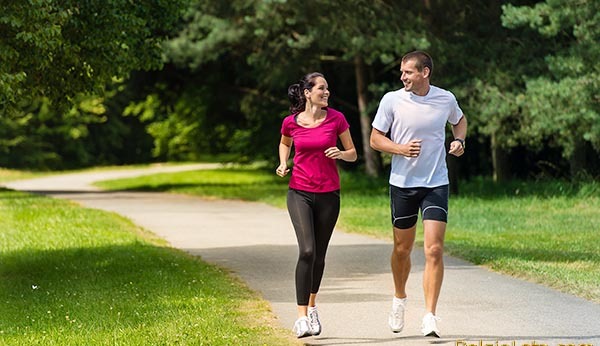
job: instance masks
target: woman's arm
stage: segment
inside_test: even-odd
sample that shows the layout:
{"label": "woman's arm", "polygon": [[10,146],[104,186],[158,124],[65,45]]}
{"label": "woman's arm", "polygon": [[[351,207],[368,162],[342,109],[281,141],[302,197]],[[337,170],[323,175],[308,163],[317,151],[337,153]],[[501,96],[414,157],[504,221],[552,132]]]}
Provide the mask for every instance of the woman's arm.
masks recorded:
{"label": "woman's arm", "polygon": [[340,159],[349,162],[353,162],[357,160],[357,153],[350,134],[348,129],[339,135],[342,145],[344,149],[343,151],[337,147],[331,147],[325,150],[325,154],[328,158],[335,159]]}
{"label": "woman's arm", "polygon": [[276,174],[282,177],[288,174],[290,170],[287,167],[287,162],[289,158],[293,141],[291,137],[289,137],[282,135],[279,146],[279,157],[280,163],[276,170]]}

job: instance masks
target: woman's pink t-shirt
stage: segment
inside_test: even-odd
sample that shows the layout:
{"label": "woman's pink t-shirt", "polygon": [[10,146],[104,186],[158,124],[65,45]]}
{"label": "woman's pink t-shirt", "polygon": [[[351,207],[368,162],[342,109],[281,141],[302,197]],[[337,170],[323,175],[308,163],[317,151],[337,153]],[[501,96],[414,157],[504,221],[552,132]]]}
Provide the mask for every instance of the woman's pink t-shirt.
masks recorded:
{"label": "woman's pink t-shirt", "polygon": [[290,188],[308,192],[314,192],[319,193],[335,191],[340,189],[340,181],[335,159],[326,158],[324,151],[328,148],[336,146],[338,136],[350,127],[342,113],[331,108],[327,108],[326,118],[319,126],[312,128],[306,128],[299,125],[295,119],[298,114],[292,114],[284,118],[281,130],[282,135],[292,138],[295,152],[293,160],[294,164],[289,185]]}

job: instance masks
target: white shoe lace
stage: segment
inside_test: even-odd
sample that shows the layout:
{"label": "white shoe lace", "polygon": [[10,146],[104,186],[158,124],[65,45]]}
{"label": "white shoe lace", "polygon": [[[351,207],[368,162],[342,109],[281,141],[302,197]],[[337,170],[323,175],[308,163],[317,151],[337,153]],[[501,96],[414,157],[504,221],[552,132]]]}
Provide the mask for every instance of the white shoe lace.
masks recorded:
{"label": "white shoe lace", "polygon": [[390,316],[393,321],[389,321],[391,325],[393,322],[393,328],[400,328],[403,326],[404,314],[405,307],[402,305],[396,305],[398,306],[393,306]]}
{"label": "white shoe lace", "polygon": [[432,314],[428,314],[424,319],[423,321],[422,332],[427,335],[433,332],[434,332],[438,337],[440,333],[437,327],[437,322],[441,320],[442,319]]}
{"label": "white shoe lace", "polygon": [[319,318],[317,309],[315,308],[313,309],[309,309],[308,314],[309,321],[312,334],[319,334],[321,331],[321,326]]}

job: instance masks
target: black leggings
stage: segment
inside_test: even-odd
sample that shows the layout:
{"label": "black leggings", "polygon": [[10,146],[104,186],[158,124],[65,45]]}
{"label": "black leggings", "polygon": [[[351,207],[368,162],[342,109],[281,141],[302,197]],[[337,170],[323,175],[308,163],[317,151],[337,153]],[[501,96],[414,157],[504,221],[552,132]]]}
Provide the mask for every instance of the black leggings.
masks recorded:
{"label": "black leggings", "polygon": [[297,305],[308,305],[310,294],[318,292],[324,271],[327,248],[337,221],[340,209],[340,190],[326,193],[314,193],[290,189],[287,196],[287,205],[290,217],[295,230],[299,249],[299,255],[295,273]]}

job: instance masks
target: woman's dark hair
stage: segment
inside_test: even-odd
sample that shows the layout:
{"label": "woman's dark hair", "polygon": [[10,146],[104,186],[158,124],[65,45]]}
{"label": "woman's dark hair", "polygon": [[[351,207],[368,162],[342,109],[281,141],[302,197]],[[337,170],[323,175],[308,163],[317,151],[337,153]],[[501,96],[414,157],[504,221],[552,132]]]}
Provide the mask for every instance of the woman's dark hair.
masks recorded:
{"label": "woman's dark hair", "polygon": [[293,84],[288,87],[288,97],[290,101],[290,113],[299,113],[305,109],[306,100],[303,91],[306,89],[311,90],[315,84],[316,78],[320,77],[324,78],[323,74],[317,72],[313,72],[306,75],[297,83]]}

